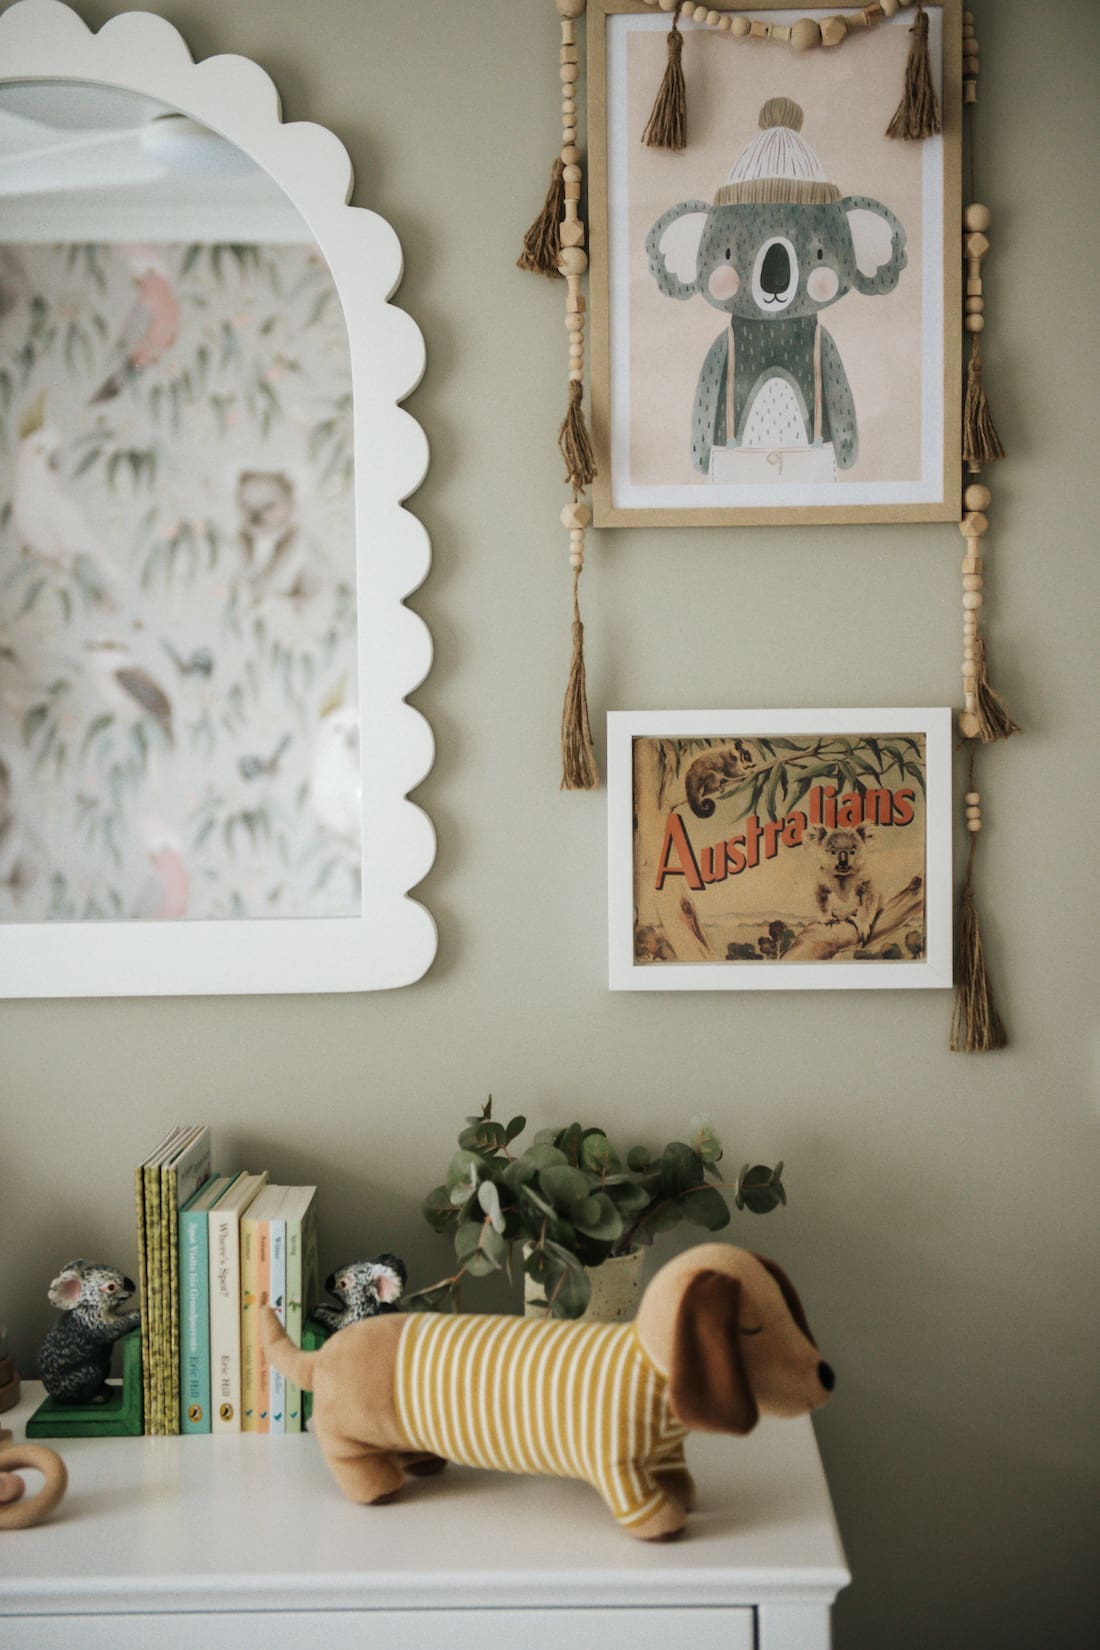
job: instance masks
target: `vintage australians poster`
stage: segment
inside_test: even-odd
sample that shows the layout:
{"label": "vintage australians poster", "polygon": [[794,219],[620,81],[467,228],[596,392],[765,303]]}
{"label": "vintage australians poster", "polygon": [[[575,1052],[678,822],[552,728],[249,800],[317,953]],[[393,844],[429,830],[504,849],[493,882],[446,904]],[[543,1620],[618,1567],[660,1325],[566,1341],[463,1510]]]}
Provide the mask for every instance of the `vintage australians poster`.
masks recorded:
{"label": "vintage australians poster", "polygon": [[[614,978],[627,936],[612,926],[613,983],[676,985],[873,985],[900,984],[947,984],[950,979],[950,918],[939,909],[946,844],[939,815],[946,780],[938,730],[923,711],[897,723],[898,712],[731,713],[721,727],[712,711],[669,728],[650,727],[631,732],[623,755],[629,783],[629,981]],[[617,864],[612,830],[612,890],[622,892],[623,868]]]}

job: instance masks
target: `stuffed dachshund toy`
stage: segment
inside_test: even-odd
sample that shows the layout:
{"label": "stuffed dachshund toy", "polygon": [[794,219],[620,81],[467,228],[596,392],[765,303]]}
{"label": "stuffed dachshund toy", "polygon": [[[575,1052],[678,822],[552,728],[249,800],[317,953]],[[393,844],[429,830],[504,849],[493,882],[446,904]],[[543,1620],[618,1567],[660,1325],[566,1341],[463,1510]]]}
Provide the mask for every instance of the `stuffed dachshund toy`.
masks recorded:
{"label": "stuffed dachshund toy", "polygon": [[[369,1504],[393,1496],[407,1475],[436,1471],[449,1460],[466,1465],[577,1478],[593,1484],[625,1531],[644,1540],[679,1534],[693,1500],[693,1485],[685,1464],[684,1439],[689,1430],[747,1434],[763,1414],[795,1416],[823,1406],[834,1383],[833,1372],[818,1354],[796,1292],[774,1262],[723,1244],[704,1244],[660,1269],[643,1296],[636,1322],[619,1325],[488,1316],[390,1315],[351,1325],[313,1354],[294,1348],[271,1309],[263,1309],[263,1333],[272,1365],[314,1396],[313,1427],[335,1479],[350,1499]],[[454,1395],[453,1407],[439,1407],[434,1395],[444,1389]]]}

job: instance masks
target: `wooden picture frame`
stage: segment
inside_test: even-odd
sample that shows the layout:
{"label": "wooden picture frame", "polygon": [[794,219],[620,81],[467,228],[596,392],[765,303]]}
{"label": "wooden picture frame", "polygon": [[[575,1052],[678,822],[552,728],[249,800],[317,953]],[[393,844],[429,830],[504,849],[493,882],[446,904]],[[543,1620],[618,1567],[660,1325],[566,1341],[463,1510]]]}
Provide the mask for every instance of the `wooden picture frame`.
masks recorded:
{"label": "wooden picture frame", "polygon": [[948,708],[615,712],[608,715],[609,983],[616,990],[947,988],[952,984],[951,714]]}
{"label": "wooden picture frame", "polygon": [[[587,20],[592,426],[598,471],[593,500],[597,527],[958,521],[961,484],[961,0],[928,3],[930,59],[942,110],[943,134],[920,143],[890,140],[884,132],[901,94],[913,9],[849,33],[840,47],[795,53],[785,44],[681,22],[687,101],[687,149],[646,148],[641,135],[665,67],[670,15],[638,0],[589,0]],[[814,179],[793,206],[750,186],[775,173],[776,144],[783,145],[782,178]],[[714,8],[790,24],[822,7],[762,1]],[[759,332],[764,301],[786,329],[782,345]],[[783,291],[761,260],[769,255],[783,264]],[[810,299],[811,257],[819,267],[817,299]]]}

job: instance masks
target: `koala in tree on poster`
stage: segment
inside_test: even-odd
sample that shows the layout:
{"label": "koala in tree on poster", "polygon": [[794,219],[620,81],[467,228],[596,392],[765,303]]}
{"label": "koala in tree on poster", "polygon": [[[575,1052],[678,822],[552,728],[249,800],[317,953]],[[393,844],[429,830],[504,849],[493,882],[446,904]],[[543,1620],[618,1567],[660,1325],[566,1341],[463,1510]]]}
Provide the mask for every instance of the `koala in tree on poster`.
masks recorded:
{"label": "koala in tree on poster", "polygon": [[[760,133],[743,152],[711,204],[695,199],[672,206],[653,225],[646,242],[650,270],[664,294],[683,301],[697,295],[730,318],[729,326],[710,347],[699,375],[692,420],[691,456],[694,469],[713,480],[825,481],[854,466],[859,452],[858,422],[852,391],[835,341],[821,323],[820,313],[852,292],[873,297],[893,292],[906,265],[906,230],[891,210],[867,196],[845,196],[826,177],[816,153],[801,135],[802,111],[791,99],[773,98],[760,110]],[[767,476],[740,468],[734,454],[766,454]]]}

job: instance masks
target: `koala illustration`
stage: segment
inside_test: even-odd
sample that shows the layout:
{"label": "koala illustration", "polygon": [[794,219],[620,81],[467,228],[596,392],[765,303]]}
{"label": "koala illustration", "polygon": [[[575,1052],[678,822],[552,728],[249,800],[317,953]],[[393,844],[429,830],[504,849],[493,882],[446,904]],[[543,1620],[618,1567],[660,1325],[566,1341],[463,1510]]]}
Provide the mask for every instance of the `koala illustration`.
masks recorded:
{"label": "koala illustration", "polygon": [[854,829],[829,829],[823,826],[813,826],[806,831],[804,841],[817,846],[815,898],[821,916],[831,925],[845,920],[854,926],[861,943],[866,943],[882,905],[878,890],[865,870],[865,849],[876,833],[868,826],[862,825]]}
{"label": "koala illustration", "polygon": [[244,557],[247,585],[256,602],[272,594],[303,603],[316,594],[322,583],[310,559],[298,521],[294,484],[285,473],[277,471],[242,471],[237,479],[236,498],[239,520],[238,540]]}
{"label": "koala illustration", "polygon": [[118,1308],[133,1296],[135,1284],[118,1269],[77,1259],[65,1265],[50,1285],[47,1298],[65,1315],[50,1328],[40,1352],[40,1372],[48,1395],[62,1403],[76,1405],[101,1401],[110,1394],[107,1384],[114,1342],[139,1327],[140,1313],[119,1313]]}
{"label": "koala illustration", "polygon": [[394,1312],[407,1280],[407,1271],[402,1259],[388,1253],[382,1253],[373,1260],[349,1264],[325,1279],[325,1289],[343,1303],[343,1310],[339,1311],[326,1305],[313,1306],[313,1315],[327,1328],[334,1331],[368,1318]]}
{"label": "koala illustration", "polygon": [[716,809],[714,794],[720,790],[725,780],[741,778],[755,766],[755,758],[740,739],[736,739],[726,748],[719,751],[708,751],[695,758],[687,770],[685,777],[685,789],[688,802],[694,814],[702,819],[712,816]]}
{"label": "koala illustration", "polygon": [[650,270],[664,294],[683,301],[697,295],[729,317],[729,325],[709,349],[699,376],[692,423],[692,463],[701,474],[714,476],[714,458],[724,449],[833,448],[836,468],[849,469],[859,456],[858,427],[852,392],[836,345],[819,315],[852,291],[872,297],[893,291],[906,264],[906,231],[889,208],[865,196],[845,196],[827,179],[813,150],[801,136],[802,110],[788,98],[767,101],[759,117],[761,131],[738,160],[712,203],[692,199],[668,209],[653,225],[646,242]]}

